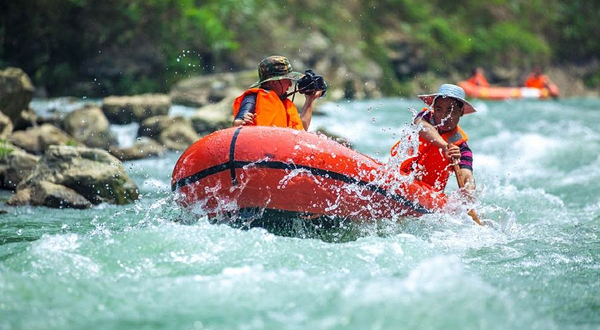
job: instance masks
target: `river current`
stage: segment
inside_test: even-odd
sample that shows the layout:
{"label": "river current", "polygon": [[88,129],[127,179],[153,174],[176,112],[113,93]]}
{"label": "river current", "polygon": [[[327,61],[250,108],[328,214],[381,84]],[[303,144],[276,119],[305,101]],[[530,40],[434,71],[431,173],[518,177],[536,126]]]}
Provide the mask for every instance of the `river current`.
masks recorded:
{"label": "river current", "polygon": [[[164,157],[124,163],[126,168],[141,190],[141,200],[126,206],[100,205],[88,210],[60,210],[41,207],[1,207],[9,212],[0,215],[0,330],[13,329],[355,329],[600,329],[600,99],[566,99],[542,101],[473,102],[479,112],[461,118],[461,126],[469,134],[469,144],[474,153],[474,172],[479,190],[477,210],[489,225],[477,227],[466,214],[433,214],[400,222],[380,221],[334,233],[343,239],[331,239],[330,235],[276,235],[263,229],[239,230],[226,225],[211,225],[204,217],[189,225],[176,222],[184,211],[174,205],[170,189],[170,175],[180,153],[171,152]],[[345,138],[360,152],[386,162],[390,148],[411,120],[409,107],[420,108],[423,104],[415,98],[317,104],[323,114],[313,117],[311,131],[321,127]],[[60,99],[31,103],[37,112],[73,110],[76,106]],[[136,125],[112,126],[123,146],[134,143]],[[174,106],[171,114],[191,114],[192,109]],[[0,193],[0,204],[4,204],[11,194]],[[451,180],[447,192],[457,188]]]}

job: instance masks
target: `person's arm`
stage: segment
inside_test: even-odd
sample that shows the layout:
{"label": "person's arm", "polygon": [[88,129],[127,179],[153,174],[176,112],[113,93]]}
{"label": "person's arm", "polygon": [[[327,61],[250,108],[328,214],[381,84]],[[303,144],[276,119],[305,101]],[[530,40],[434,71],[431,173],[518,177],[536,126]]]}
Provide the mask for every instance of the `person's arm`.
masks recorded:
{"label": "person's arm", "polygon": [[419,136],[426,141],[443,150],[447,157],[454,159],[459,159],[461,156],[460,148],[454,144],[446,142],[438,132],[436,128],[428,122],[421,117],[417,117],[414,122],[414,124],[423,126],[419,132]]}
{"label": "person's arm", "polygon": [[550,86],[551,82],[548,76],[547,75],[543,75],[542,74],[541,79],[543,83],[543,87],[549,89],[550,89]]}
{"label": "person's arm", "polygon": [[245,96],[241,103],[240,108],[231,126],[250,125],[255,125],[255,119],[256,113],[255,115],[256,99],[256,94],[250,94]]}
{"label": "person's arm", "polygon": [[304,130],[308,130],[308,128],[311,122],[313,111],[314,105],[314,101],[321,96],[322,92],[323,91],[319,91],[312,94],[306,94],[305,97],[305,102],[302,109],[300,113],[300,115],[304,129]]}
{"label": "person's arm", "polygon": [[475,179],[474,178],[472,165],[473,163],[473,155],[471,150],[466,142],[463,142],[459,147],[460,151],[460,155],[459,168],[465,183],[464,188],[470,193],[468,194],[472,196],[476,189]]}
{"label": "person's arm", "polygon": [[475,180],[474,177],[473,172],[469,169],[464,168],[460,168],[461,173],[464,180],[465,184],[464,188],[466,189],[471,193],[475,192],[476,188]]}

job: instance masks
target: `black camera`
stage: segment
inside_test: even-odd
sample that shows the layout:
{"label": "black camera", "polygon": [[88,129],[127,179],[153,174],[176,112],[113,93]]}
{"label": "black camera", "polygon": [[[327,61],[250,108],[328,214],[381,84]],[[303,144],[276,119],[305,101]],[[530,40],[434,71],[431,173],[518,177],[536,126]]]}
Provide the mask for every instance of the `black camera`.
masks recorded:
{"label": "black camera", "polygon": [[322,76],[316,74],[311,70],[306,70],[304,76],[299,80],[297,84],[298,92],[302,94],[314,94],[315,92],[322,91],[322,97],[325,96],[327,89],[327,85]]}

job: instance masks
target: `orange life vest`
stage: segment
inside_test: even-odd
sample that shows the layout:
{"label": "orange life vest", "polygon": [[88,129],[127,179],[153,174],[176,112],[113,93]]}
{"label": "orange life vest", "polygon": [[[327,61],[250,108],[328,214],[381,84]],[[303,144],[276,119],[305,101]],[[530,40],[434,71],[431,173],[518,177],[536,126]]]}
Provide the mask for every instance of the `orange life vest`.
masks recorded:
{"label": "orange life vest", "polygon": [[235,99],[233,106],[233,113],[234,117],[238,114],[243,98],[250,94],[257,94],[255,112],[256,116],[255,121],[257,126],[269,126],[286,127],[300,130],[304,130],[302,122],[297,109],[293,103],[288,99],[281,100],[275,92],[258,88],[252,88],[243,93],[243,94]]}
{"label": "orange life vest", "polygon": [[471,77],[467,80],[467,81],[472,83],[478,86],[487,87],[489,87],[489,83],[485,77],[480,73],[476,73]]}
{"label": "orange life vest", "polygon": [[525,87],[537,88],[540,89],[546,88],[547,82],[548,84],[548,79],[546,75],[540,75],[536,77],[534,74],[530,74],[526,80],[525,83]]}
{"label": "orange life vest", "polygon": [[[407,174],[416,171],[415,180],[423,182],[429,185],[436,191],[442,191],[444,190],[451,172],[450,162],[442,150],[436,146],[420,137],[419,138],[419,147],[416,155],[406,160],[401,164],[400,169],[402,173]],[[458,146],[469,139],[466,133],[458,126],[452,131],[441,134],[442,138],[448,143],[452,143]],[[392,148],[391,155],[394,156],[397,154],[397,146],[402,142],[398,141]]]}

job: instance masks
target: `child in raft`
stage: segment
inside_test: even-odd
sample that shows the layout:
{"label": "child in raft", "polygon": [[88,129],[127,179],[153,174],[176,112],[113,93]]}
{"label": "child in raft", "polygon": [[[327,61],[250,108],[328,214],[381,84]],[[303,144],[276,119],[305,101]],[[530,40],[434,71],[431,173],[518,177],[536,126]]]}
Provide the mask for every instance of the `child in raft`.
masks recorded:
{"label": "child in raft", "polygon": [[269,56],[261,61],[258,66],[259,80],[235,100],[233,106],[234,121],[231,126],[250,125],[285,127],[300,130],[308,130],[311,121],[315,100],[324,93],[319,91],[305,95],[305,102],[300,114],[292,101],[288,97],[287,91],[292,87],[294,81],[298,81],[303,75],[302,73],[294,72],[288,58],[281,56]]}
{"label": "child in raft", "polygon": [[[430,186],[436,191],[443,191],[450,175],[454,168],[453,164],[458,163],[462,177],[465,183],[464,187],[468,195],[472,196],[476,188],[472,165],[472,152],[467,144],[468,136],[458,125],[462,115],[476,112],[475,108],[465,99],[465,92],[461,87],[451,84],[444,84],[439,87],[437,93],[418,96],[428,107],[423,108],[414,120],[414,124],[420,126],[419,137],[419,145],[416,154],[403,162],[399,170],[405,174],[415,173],[415,179]],[[399,141],[391,150],[391,156],[397,155],[397,146],[403,141]]]}

